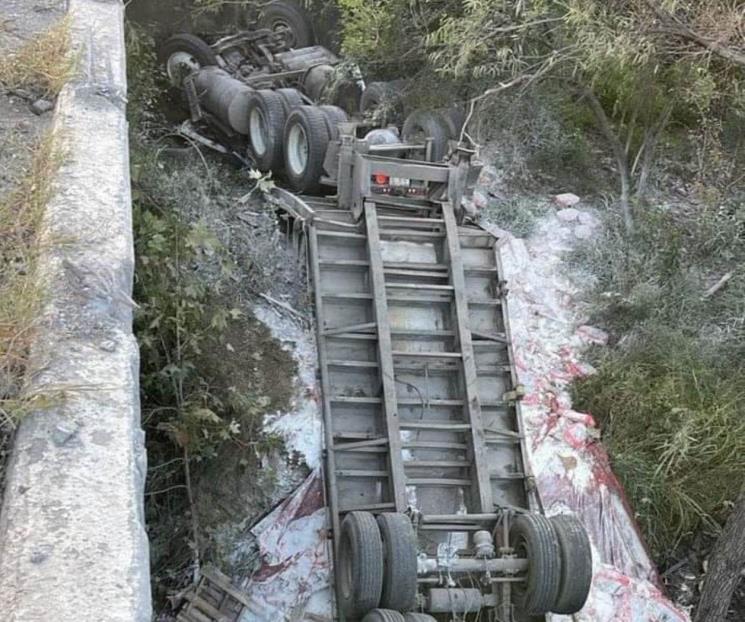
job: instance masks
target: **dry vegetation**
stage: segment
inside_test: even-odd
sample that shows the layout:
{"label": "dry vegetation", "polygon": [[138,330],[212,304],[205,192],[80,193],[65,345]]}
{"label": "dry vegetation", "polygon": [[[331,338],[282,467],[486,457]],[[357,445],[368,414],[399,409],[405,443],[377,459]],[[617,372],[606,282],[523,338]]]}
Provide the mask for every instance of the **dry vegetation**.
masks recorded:
{"label": "dry vegetation", "polygon": [[[4,458],[9,449],[8,439],[18,422],[34,402],[32,397],[21,394],[28,358],[44,296],[44,289],[37,272],[37,263],[41,248],[38,234],[46,205],[53,191],[53,180],[62,158],[59,136],[49,131],[30,144],[5,136],[3,146],[14,151],[14,162],[26,163],[19,167],[13,166],[9,175],[13,184],[0,197],[0,484],[3,479]],[[24,90],[35,96],[55,97],[73,73],[75,62],[70,50],[69,21],[64,19],[28,42],[16,52],[0,57],[0,90]]]}
{"label": "dry vegetation", "polygon": [[17,51],[0,58],[0,85],[7,89],[24,89],[48,97],[56,96],[68,80],[72,77],[75,67],[75,59],[70,50],[70,18],[64,18],[58,23],[29,41]]}

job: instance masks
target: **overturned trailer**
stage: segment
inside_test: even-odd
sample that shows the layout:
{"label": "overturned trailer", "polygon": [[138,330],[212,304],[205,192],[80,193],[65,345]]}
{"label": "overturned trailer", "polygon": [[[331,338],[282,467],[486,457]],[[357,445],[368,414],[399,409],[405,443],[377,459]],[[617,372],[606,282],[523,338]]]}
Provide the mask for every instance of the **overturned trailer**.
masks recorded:
{"label": "overturned trailer", "polygon": [[[280,48],[260,48],[247,73],[214,65],[191,67],[181,82],[194,118],[205,120],[222,134],[222,143],[235,146],[239,135],[250,159],[264,170],[273,170],[295,193],[278,188],[274,194],[289,231],[307,254],[314,295],[325,432],[326,486],[333,550],[338,620],[373,622],[413,622],[467,620],[511,622],[538,619],[550,612],[572,614],[584,606],[592,576],[590,544],[583,528],[573,516],[545,517],[529,466],[505,301],[507,292],[494,236],[468,221],[464,200],[479,171],[472,149],[461,142],[455,115],[414,112],[400,128],[375,126],[365,115],[314,102],[306,83],[314,68],[334,62],[323,50],[284,50]],[[271,41],[271,33],[248,33],[239,40]],[[259,79],[267,88],[253,89]]]}

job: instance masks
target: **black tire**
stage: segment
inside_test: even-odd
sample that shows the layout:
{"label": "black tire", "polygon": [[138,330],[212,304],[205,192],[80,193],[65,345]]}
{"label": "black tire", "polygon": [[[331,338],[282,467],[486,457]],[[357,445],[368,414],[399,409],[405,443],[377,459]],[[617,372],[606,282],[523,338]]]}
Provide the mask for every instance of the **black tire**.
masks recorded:
{"label": "black tire", "polygon": [[376,517],[383,543],[384,565],[383,585],[381,597],[381,607],[402,611],[408,611],[414,608],[416,603],[417,583],[417,539],[410,520],[406,515],[398,513],[384,513]]}
{"label": "black tire", "polygon": [[218,65],[217,56],[209,44],[200,38],[191,34],[183,33],[171,36],[159,49],[159,57],[164,66],[173,86],[180,86],[186,74],[177,75],[175,71],[178,65],[172,58],[179,53],[183,53],[189,56],[190,60],[182,64],[183,67],[189,67],[191,71],[195,71],[202,67]]}
{"label": "black tire", "polygon": [[450,131],[448,126],[442,115],[434,112],[419,110],[409,115],[403,124],[402,135],[405,143],[412,143],[423,142],[425,138],[432,138],[432,147],[430,161],[439,162],[443,160],[447,154]]}
{"label": "black tire", "polygon": [[364,114],[369,112],[374,113],[378,108],[384,107],[383,122],[394,121],[400,121],[403,117],[403,102],[401,89],[392,83],[388,82],[373,82],[368,84],[361,97],[360,102],[360,112]]}
{"label": "black tire", "polygon": [[435,618],[429,614],[409,612],[404,614],[404,622],[437,622]]}
{"label": "black tire", "polygon": [[338,577],[339,591],[338,595],[339,605],[345,617],[355,619],[378,607],[382,588],[383,576],[383,548],[377,524],[373,515],[367,512],[350,512],[342,522],[339,544]]}
{"label": "black tire", "polygon": [[[330,138],[326,116],[321,110],[313,106],[300,106],[292,111],[285,124],[283,141],[284,149],[285,173],[290,186],[295,192],[304,193],[317,193],[321,187],[320,180],[323,174],[323,165]],[[297,153],[303,140],[305,140],[306,147],[305,160]]]}
{"label": "black tire", "polygon": [[465,111],[458,107],[454,106],[449,108],[438,111],[446,122],[449,131],[449,135],[452,140],[459,140],[466,118]]}
{"label": "black tire", "polygon": [[266,89],[254,91],[247,106],[250,154],[256,164],[258,169],[264,172],[271,171],[279,172],[283,165],[283,143],[284,127],[287,115],[285,102],[280,95],[273,91]]}
{"label": "black tire", "polygon": [[274,1],[262,8],[258,26],[274,31],[285,30],[287,46],[291,48],[301,48],[311,46],[316,42],[311,21],[305,11],[291,2]]}
{"label": "black tire", "polygon": [[580,521],[573,516],[565,515],[560,515],[549,518],[558,540],[561,558],[560,563],[560,579],[557,599],[551,611],[560,614],[573,614],[581,610],[588,598],[593,576],[591,546],[586,532]]}
{"label": "black tire", "polygon": [[327,126],[329,131],[329,135],[331,140],[338,138],[339,132],[338,124],[350,121],[346,112],[342,109],[336,106],[330,105],[322,105],[317,107],[324,113],[327,120]]}
{"label": "black tire", "polygon": [[282,99],[288,114],[293,109],[298,106],[305,104],[302,94],[297,89],[291,88],[280,88],[275,91]]}
{"label": "black tire", "polygon": [[515,519],[510,531],[510,540],[518,556],[528,560],[528,571],[524,582],[515,583],[513,587],[514,602],[518,610],[527,615],[542,615],[552,611],[559,590],[561,557],[558,540],[554,528],[547,518],[538,514],[522,514]]}

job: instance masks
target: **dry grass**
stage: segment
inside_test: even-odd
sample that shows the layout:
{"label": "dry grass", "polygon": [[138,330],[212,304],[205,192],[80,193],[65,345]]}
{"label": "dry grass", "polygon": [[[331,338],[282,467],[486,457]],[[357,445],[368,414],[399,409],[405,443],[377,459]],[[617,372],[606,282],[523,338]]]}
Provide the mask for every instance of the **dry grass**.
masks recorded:
{"label": "dry grass", "polygon": [[0,428],[13,428],[24,408],[18,399],[31,343],[43,300],[43,289],[40,284],[37,269],[40,246],[38,234],[45,207],[52,194],[52,183],[61,160],[61,152],[58,139],[50,132],[34,147],[30,163],[17,185],[9,194],[0,198]]}
{"label": "dry grass", "polygon": [[68,16],[28,42],[16,52],[0,58],[0,85],[6,88],[13,89],[23,88],[48,97],[56,96],[68,80],[72,77],[75,67],[75,58],[71,51],[70,36],[70,21]]}

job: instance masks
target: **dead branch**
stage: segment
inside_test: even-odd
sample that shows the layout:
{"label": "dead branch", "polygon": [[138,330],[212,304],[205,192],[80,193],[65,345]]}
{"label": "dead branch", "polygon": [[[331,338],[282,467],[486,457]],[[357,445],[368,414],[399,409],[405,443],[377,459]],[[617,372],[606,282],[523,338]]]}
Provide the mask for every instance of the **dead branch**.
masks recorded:
{"label": "dead branch", "polygon": [[730,271],[728,272],[719,279],[718,282],[708,289],[703,295],[701,299],[705,300],[711,297],[725,286],[730,279],[732,278],[734,273]]}
{"label": "dead branch", "polygon": [[645,0],[646,5],[651,9],[661,22],[661,26],[658,30],[675,37],[689,41],[720,57],[745,69],[745,51],[725,45],[718,41],[704,36],[696,32],[686,23],[656,4],[655,0]]}

